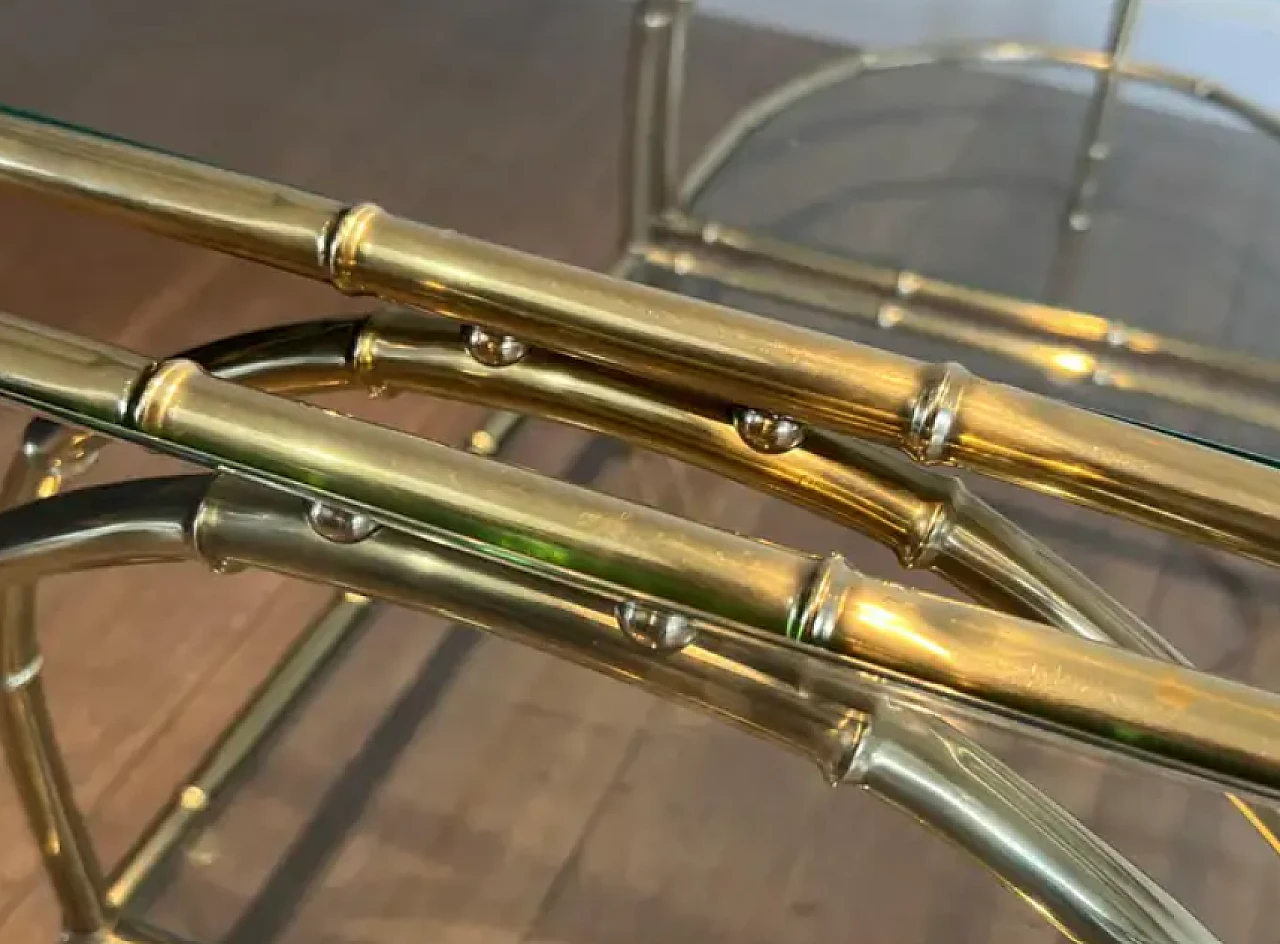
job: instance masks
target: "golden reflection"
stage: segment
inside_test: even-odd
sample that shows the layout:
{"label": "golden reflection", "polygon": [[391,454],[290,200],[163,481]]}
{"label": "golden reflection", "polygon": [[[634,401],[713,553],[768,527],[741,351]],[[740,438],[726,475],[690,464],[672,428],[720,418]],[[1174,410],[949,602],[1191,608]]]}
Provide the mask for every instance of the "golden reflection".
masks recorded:
{"label": "golden reflection", "polygon": [[1095,366],[1095,361],[1093,357],[1078,351],[1063,350],[1054,354],[1051,359],[1052,368],[1058,379],[1067,380],[1075,380],[1087,378],[1093,373]]}
{"label": "golden reflection", "polygon": [[854,604],[855,616],[859,623],[868,625],[881,632],[891,634],[906,640],[915,647],[927,651],[938,658],[951,660],[951,651],[925,634],[912,627],[902,614],[868,601],[859,601]]}

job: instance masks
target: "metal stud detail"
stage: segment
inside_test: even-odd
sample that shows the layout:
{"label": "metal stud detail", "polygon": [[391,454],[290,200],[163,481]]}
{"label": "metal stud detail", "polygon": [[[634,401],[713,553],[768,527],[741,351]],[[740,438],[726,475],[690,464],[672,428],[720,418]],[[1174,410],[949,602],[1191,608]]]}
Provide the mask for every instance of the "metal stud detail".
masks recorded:
{"label": "metal stud detail", "polygon": [[735,428],[743,442],[754,451],[766,454],[779,454],[787,452],[799,446],[804,439],[804,427],[796,420],[786,416],[752,408],[742,408],[735,412],[733,420]]}
{"label": "metal stud detail", "polygon": [[307,521],[313,531],[325,539],[337,544],[353,544],[364,540],[378,530],[378,524],[369,516],[320,502],[314,502],[308,510]]}
{"label": "metal stud detail", "polygon": [[529,351],[526,344],[514,337],[493,332],[478,326],[468,326],[464,332],[464,344],[468,353],[479,363],[489,367],[498,368],[514,365],[524,358]]}
{"label": "metal stud detail", "polygon": [[672,652],[680,650],[692,643],[696,636],[696,630],[688,618],[683,614],[657,609],[629,599],[618,605],[615,616],[619,627],[627,638],[641,648],[657,652]]}

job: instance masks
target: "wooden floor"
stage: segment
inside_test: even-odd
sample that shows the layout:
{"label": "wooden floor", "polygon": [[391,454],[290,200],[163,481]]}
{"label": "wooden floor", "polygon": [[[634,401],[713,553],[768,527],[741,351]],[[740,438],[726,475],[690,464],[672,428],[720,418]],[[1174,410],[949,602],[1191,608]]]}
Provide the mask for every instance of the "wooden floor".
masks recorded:
{"label": "wooden floor", "polygon": [[[705,720],[498,641],[391,610],[359,641],[297,722],[252,771],[222,815],[149,892],[148,916],[207,942],[592,941],[983,942],[1053,940],[1034,915],[964,858],[865,795],[832,795],[803,764]],[[465,5],[268,0],[253,5],[19,0],[0,9],[0,100],[346,199],[369,199],[408,216],[585,266],[606,267],[616,249],[618,147],[626,6],[594,0],[469,0]],[[771,132],[708,199],[716,211],[787,235],[1030,295],[1045,294],[1053,230],[1083,100],[1012,81],[932,73],[878,80],[845,105],[828,100]],[[214,577],[180,567],[60,578],[42,590],[42,622],[56,719],[77,788],[107,861],[117,858],[315,608],[320,592],[265,574]],[[1105,198],[1113,202],[1059,298],[1150,327],[1280,353],[1280,334],[1271,327],[1280,218],[1272,181],[1280,162],[1252,138],[1129,112]],[[13,193],[0,193],[0,308],[156,355],[245,329],[359,308],[319,286],[147,237]],[[1186,901],[1226,942],[1273,942],[1277,924],[1266,911],[1280,868],[1219,797],[996,739],[1008,758]],[[989,493],[1210,668],[1263,683],[1280,677],[1280,641],[1265,632],[1280,606],[1280,583],[1261,570],[996,488]],[[540,423],[521,436],[511,460],[814,549],[843,549],[870,570],[895,575],[889,556],[812,519]],[[824,46],[708,21],[695,34],[687,127],[694,148],[754,95],[830,54]],[[51,941],[55,917],[7,781],[0,787],[0,941]],[[427,401],[353,402],[343,407],[457,445],[480,411]],[[168,465],[118,448],[95,467],[91,482],[142,474]],[[1145,414],[1264,448],[1280,445],[1166,409]],[[12,445],[25,418],[8,410],[0,427]]]}

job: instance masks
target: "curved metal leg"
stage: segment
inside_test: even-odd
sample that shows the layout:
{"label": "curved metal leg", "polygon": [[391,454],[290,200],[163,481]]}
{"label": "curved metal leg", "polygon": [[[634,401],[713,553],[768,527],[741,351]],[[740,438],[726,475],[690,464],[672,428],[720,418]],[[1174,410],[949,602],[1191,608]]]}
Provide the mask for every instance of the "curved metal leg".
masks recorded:
{"label": "curved metal leg", "polygon": [[[1191,663],[1166,640],[1064,561],[964,489],[951,475],[920,467],[893,452],[813,432],[806,444],[762,468],[756,455],[728,428],[726,407],[702,404],[649,387],[639,396],[591,366],[541,352],[518,365],[492,370],[482,384],[475,381],[473,361],[452,323],[431,324],[415,312],[382,311],[366,318],[320,326],[294,325],[225,340],[199,354],[222,373],[288,394],[353,386],[411,390],[495,405],[524,403],[530,413],[663,450],[669,455],[761,490],[775,492],[856,529],[895,550],[905,567],[929,567],[976,600],[1038,618],[1064,631],[1184,665]],[[1277,814],[1270,808],[1251,809],[1233,795],[1230,799],[1279,853]],[[825,481],[830,489],[814,493],[794,483]],[[661,429],[666,435],[637,438],[637,431]]]}
{"label": "curved metal leg", "polygon": [[0,727],[7,761],[61,910],[66,932],[85,935],[105,930],[112,918],[104,900],[104,876],[74,797],[50,718],[41,676],[42,659],[35,631],[32,575],[122,562],[171,559],[185,557],[183,517],[191,506],[191,490],[147,487],[148,511],[124,514],[78,497],[52,509],[28,506],[54,524],[48,528],[22,527],[33,515],[18,516],[0,547],[0,568],[7,588],[0,598],[0,667],[5,685],[0,703]]}
{"label": "curved metal leg", "polygon": [[832,781],[858,784],[903,810],[975,856],[1075,940],[1100,944],[1139,940],[1162,944],[1210,944],[1215,940],[1185,909],[1067,813],[952,727],[882,703],[865,715],[856,684],[842,700],[823,700],[809,691],[810,678],[773,644],[707,623],[693,645],[659,656],[630,639],[616,615],[623,598],[532,574],[518,567],[381,529],[354,543],[334,542],[314,529],[305,501],[229,478],[184,476],[86,489],[0,514],[0,579],[38,580],[41,576],[134,561],[199,559],[216,568],[230,562],[272,570],[458,618],[518,642],[552,650],[578,663],[707,710],[813,759]]}

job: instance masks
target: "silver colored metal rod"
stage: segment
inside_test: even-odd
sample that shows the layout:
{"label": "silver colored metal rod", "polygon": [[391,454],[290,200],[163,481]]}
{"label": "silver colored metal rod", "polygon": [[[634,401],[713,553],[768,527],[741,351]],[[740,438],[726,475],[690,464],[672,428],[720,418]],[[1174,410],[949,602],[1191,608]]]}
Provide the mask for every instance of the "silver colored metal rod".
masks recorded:
{"label": "silver colored metal rod", "polygon": [[[185,533],[184,551],[216,567],[232,561],[323,583],[467,622],[508,639],[550,651],[586,667],[713,714],[813,760],[830,781],[858,784],[919,820],[975,856],[1073,939],[1090,944],[1208,944],[1216,939],[1170,896],[1061,808],[942,720],[876,702],[870,718],[857,706],[865,699],[854,684],[846,701],[820,699],[809,693],[794,654],[769,641],[703,621],[695,643],[659,656],[630,639],[616,616],[624,599],[547,580],[517,569],[383,529],[352,545],[325,540],[308,523],[306,502],[232,479],[197,477],[96,487],[0,515],[0,580],[5,579],[4,560],[22,559],[24,579],[107,562],[104,548],[80,539],[81,523],[106,505],[124,529],[158,542],[149,560],[173,553],[172,534]],[[48,553],[43,573],[39,556],[21,550],[24,545],[79,547],[78,553]],[[164,516],[157,514],[155,500],[163,495]]]}

